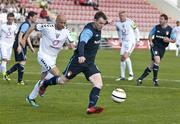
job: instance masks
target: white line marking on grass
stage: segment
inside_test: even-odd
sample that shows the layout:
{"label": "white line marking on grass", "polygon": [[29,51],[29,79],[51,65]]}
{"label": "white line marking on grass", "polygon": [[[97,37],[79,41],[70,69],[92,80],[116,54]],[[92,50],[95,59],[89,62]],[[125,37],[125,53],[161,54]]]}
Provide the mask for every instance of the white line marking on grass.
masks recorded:
{"label": "white line marking on grass", "polygon": [[[146,86],[141,85],[143,86],[136,86],[136,84],[134,81],[134,85],[130,85],[126,84],[128,85],[122,84],[119,83],[121,82],[117,82],[117,84],[108,84],[104,83],[104,86],[107,87],[113,87],[111,86],[118,87],[124,87],[139,88],[148,88],[153,89],[151,88],[155,89],[153,88],[160,89],[165,89],[176,90],[180,90],[180,88],[172,87],[166,87],[158,86],[160,87]],[[87,86],[92,84],[90,83],[81,83],[75,82],[77,83],[71,83],[69,84],[78,85],[87,85]],[[25,82],[30,82],[35,83],[39,80],[33,80],[35,79],[31,80],[25,80]],[[105,76],[105,78],[113,78],[114,80],[114,77],[112,76]],[[12,79],[11,80],[16,81],[18,80],[14,78],[10,78]],[[174,81],[174,80],[170,80],[164,79],[167,81]],[[79,75],[79,77],[83,77],[83,75]],[[177,81],[179,82],[180,82],[180,80]],[[2,80],[1,78],[0,80]],[[175,80],[176,81],[178,80]]]}
{"label": "white line marking on grass", "polygon": [[[159,79],[160,81],[171,82],[169,81],[176,82],[180,83],[180,80],[164,79],[165,78],[161,79]],[[103,78],[107,78],[114,79],[114,80],[119,76],[112,76],[102,75]],[[40,73],[30,72],[25,72],[26,74],[39,75],[40,75]],[[147,78],[144,80],[152,81],[152,79],[151,78]],[[83,73],[82,75],[81,74],[76,76],[78,77],[81,76],[79,77],[84,77]]]}

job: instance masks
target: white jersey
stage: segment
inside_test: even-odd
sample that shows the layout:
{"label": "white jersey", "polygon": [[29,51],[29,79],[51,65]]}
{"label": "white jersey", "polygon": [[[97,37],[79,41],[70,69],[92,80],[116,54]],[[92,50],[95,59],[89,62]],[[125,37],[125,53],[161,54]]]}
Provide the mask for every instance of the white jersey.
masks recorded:
{"label": "white jersey", "polygon": [[176,26],[175,28],[174,26],[173,32],[175,33],[176,37],[176,43],[177,41],[180,45],[180,26]]}
{"label": "white jersey", "polygon": [[36,27],[36,29],[42,33],[42,38],[40,44],[38,53],[40,56],[47,55],[53,57],[57,57],[57,56],[63,45],[67,40],[72,41],[69,30],[66,28],[65,28],[61,30],[57,30],[55,29],[55,25],[53,24],[37,24]]}
{"label": "white jersey", "polygon": [[0,30],[1,37],[0,40],[0,44],[1,46],[5,46],[12,47],[15,40],[15,34],[17,31],[17,25],[15,24],[9,25],[6,23],[5,23],[1,25]]}
{"label": "white jersey", "polygon": [[126,21],[122,22],[120,21],[116,22],[116,27],[118,34],[119,37],[121,42],[123,43],[124,42],[131,42],[135,43],[136,39],[135,32],[133,31],[137,28],[135,22],[128,18],[127,17]]}

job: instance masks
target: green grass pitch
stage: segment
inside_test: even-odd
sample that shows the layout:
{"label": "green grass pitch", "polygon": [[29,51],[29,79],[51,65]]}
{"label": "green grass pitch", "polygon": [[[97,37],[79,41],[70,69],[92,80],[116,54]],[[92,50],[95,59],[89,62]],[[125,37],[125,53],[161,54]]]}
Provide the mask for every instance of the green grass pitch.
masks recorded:
{"label": "green grass pitch", "polygon": [[[40,106],[38,109],[33,109],[30,105],[26,103],[25,98],[31,91],[35,83],[40,78],[40,68],[37,62],[36,55],[29,52],[28,53],[24,79],[29,85],[23,86],[16,84],[17,76],[17,72],[11,75],[12,80],[9,84],[1,79],[0,80],[0,124],[180,124],[180,63],[180,57],[175,57],[175,52],[171,51],[167,51],[160,65],[159,77],[160,87],[156,88],[152,86],[152,74],[143,81],[143,85],[139,87],[135,86],[135,81],[122,81],[116,82],[115,80],[119,75],[119,50],[99,50],[96,60],[97,67],[101,70],[103,78],[104,86],[102,90],[98,104],[103,106],[105,110],[102,114],[90,115],[86,115],[86,109],[88,102],[88,96],[91,89],[91,84],[87,82],[83,75],[78,76],[67,84],[62,86],[61,85],[48,87],[46,94],[43,98],[39,97],[38,96],[37,101]],[[133,64],[133,68],[136,78],[143,72],[150,60],[150,54],[148,50],[135,50],[131,57]],[[125,90],[127,94],[127,98],[125,102],[119,104],[112,101],[111,96],[112,90],[116,88],[121,88]],[[57,65],[62,72],[69,60],[73,52],[69,50],[63,50],[60,54],[57,61]],[[9,67],[13,64],[13,60],[8,66]]]}

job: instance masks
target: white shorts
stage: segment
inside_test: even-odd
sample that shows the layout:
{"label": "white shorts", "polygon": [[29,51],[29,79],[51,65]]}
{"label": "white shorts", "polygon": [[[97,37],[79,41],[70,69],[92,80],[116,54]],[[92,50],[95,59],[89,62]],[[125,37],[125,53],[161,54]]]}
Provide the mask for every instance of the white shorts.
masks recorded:
{"label": "white shorts", "polygon": [[43,55],[43,57],[38,55],[38,62],[41,66],[41,72],[45,72],[49,71],[53,68],[56,67],[56,57],[52,57],[47,55]]}
{"label": "white shorts", "polygon": [[12,51],[12,47],[11,47],[4,46],[0,48],[0,52],[1,56],[0,54],[1,59],[5,59],[10,60],[11,59]]}
{"label": "white shorts", "polygon": [[129,42],[123,42],[121,48],[120,55],[124,55],[125,52],[129,53],[129,55],[132,53],[135,47],[135,43]]}

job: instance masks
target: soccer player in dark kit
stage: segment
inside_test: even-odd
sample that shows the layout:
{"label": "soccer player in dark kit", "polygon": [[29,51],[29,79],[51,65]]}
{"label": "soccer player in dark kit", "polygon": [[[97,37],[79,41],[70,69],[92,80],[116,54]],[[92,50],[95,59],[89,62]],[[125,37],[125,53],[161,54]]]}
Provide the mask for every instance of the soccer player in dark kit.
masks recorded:
{"label": "soccer player in dark kit", "polygon": [[155,86],[159,86],[158,80],[158,76],[159,66],[162,58],[163,58],[165,51],[166,47],[168,46],[170,42],[174,43],[175,41],[175,35],[172,31],[172,28],[167,24],[168,22],[168,16],[165,14],[161,14],[159,20],[159,22],[160,24],[154,26],[150,33],[149,34],[149,40],[151,48],[151,54],[152,58],[151,62],[148,67],[144,70],[143,74],[136,80],[136,83],[138,86],[142,84],[142,80],[147,76],[148,76],[151,71],[153,71],[153,85]]}
{"label": "soccer player in dark kit", "polygon": [[79,41],[76,49],[73,56],[71,57],[70,61],[65,70],[61,76],[62,77],[55,76],[48,80],[41,81],[40,83],[39,90],[39,94],[40,96],[44,95],[46,88],[50,85],[63,84],[73,78],[77,75],[82,72],[85,75],[86,79],[92,83],[93,87],[89,95],[89,104],[87,108],[87,114],[101,113],[104,109],[103,107],[97,107],[96,104],[98,100],[100,92],[102,88],[103,84],[101,74],[96,65],[95,64],[95,58],[100,44],[101,34],[101,30],[107,23],[107,18],[105,14],[100,11],[95,14],[94,18],[94,22],[88,23],[84,28],[79,37]]}

